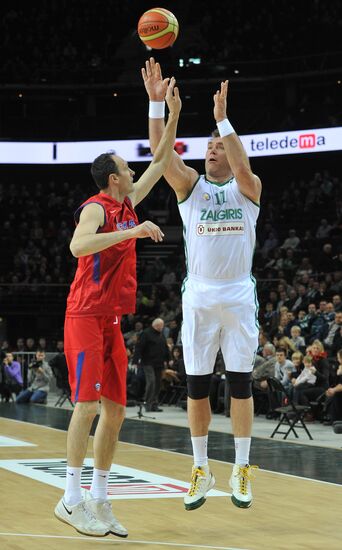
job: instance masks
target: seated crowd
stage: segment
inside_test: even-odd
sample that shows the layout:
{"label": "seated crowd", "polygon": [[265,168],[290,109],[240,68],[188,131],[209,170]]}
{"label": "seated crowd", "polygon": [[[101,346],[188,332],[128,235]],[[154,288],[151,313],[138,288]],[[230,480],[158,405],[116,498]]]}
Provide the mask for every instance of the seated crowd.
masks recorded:
{"label": "seated crowd", "polygon": [[[342,417],[340,404],[341,388],[339,355],[342,343],[342,181],[325,170],[304,181],[293,181],[282,190],[265,189],[257,232],[257,243],[253,269],[258,281],[260,341],[253,372],[255,396],[266,391],[268,377],[277,375],[298,403],[321,403],[324,412],[317,406],[313,406],[312,415],[327,422]],[[37,285],[39,292],[57,292],[53,285],[67,289],[75,268],[75,262],[68,250],[68,242],[73,231],[71,211],[82,201],[84,191],[79,184],[60,183],[50,181],[43,195],[41,183],[33,184],[29,190],[26,183],[20,184],[0,185],[0,211],[3,227],[0,243],[6,251],[2,258],[6,268],[0,282],[4,301],[17,292],[28,292],[27,284]],[[164,375],[160,389],[164,392],[176,383],[185,386],[183,366],[181,376],[169,371],[178,370],[181,353],[181,339],[180,330],[182,319],[180,288],[185,263],[180,251],[181,243],[171,259],[166,260],[157,255],[147,261],[138,255],[138,288],[136,313],[123,317],[122,326],[129,358],[129,387],[132,399],[144,399],[144,374],[135,356],[136,346],[143,331],[149,327],[154,319],[161,318],[165,324],[163,331],[169,351],[162,366]],[[15,356],[5,353],[51,349],[45,339],[18,338],[16,344],[2,345],[2,383],[12,372],[15,395],[28,389],[34,394],[37,388],[34,380],[38,371],[25,369],[21,381]],[[212,381],[211,404],[214,411],[226,410],[230,390],[226,386],[222,356],[218,356]],[[24,218],[21,212],[24,201],[33,201],[36,208],[26,208]],[[152,205],[155,197],[152,192],[150,200]]]}
{"label": "seated crowd", "polygon": [[[0,26],[0,41],[4,59],[0,73],[1,82],[107,82],[119,77],[127,69],[134,53],[144,55],[144,49],[136,34],[136,25],[143,12],[151,7],[149,3],[136,0],[106,3],[99,10],[97,4],[82,3],[74,2],[39,2],[29,7],[25,4],[4,6]],[[175,45],[168,54],[171,58],[179,56],[200,57],[207,64],[227,63],[227,59],[236,62],[275,60],[338,51],[336,39],[339,31],[339,1],[335,0],[308,3],[302,13],[284,0],[277,0],[277,10],[270,10],[268,6],[247,0],[243,3],[233,0],[228,4],[210,5],[204,0],[197,0],[195,11],[191,1],[171,2],[172,8],[181,25],[181,33]],[[258,38],[252,51],[249,46],[251,38],[257,32]],[[318,32],[321,40],[311,40]],[[50,33],[42,33],[41,28],[48,28]],[[88,36],[86,44],[83,39],[84,35]],[[64,32],[59,32],[62,22]],[[113,21],[116,27],[113,33]]]}

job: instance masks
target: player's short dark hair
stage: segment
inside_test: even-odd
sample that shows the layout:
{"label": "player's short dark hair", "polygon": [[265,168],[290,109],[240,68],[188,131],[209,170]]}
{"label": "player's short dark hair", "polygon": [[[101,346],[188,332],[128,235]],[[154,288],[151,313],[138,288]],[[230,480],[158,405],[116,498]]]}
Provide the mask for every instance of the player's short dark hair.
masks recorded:
{"label": "player's short dark hair", "polygon": [[103,153],[96,158],[93,162],[91,166],[91,173],[96,185],[100,190],[104,189],[108,187],[108,179],[109,175],[114,173],[119,175],[119,169],[117,163],[113,160],[112,153]]}
{"label": "player's short dark hair", "polygon": [[220,135],[218,130],[217,128],[213,130],[211,134],[211,138],[215,138],[220,137]]}
{"label": "player's short dark hair", "polygon": [[276,353],[284,353],[286,357],[287,354],[286,349],[282,347],[277,347],[276,349]]}

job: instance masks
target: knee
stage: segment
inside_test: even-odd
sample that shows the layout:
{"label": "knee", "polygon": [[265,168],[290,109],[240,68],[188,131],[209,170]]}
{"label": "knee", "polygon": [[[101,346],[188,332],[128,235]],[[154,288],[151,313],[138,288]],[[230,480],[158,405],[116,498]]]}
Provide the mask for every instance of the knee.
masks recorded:
{"label": "knee", "polygon": [[125,417],[126,406],[115,402],[106,398],[101,398],[101,408],[100,415],[102,419],[111,423],[119,424],[121,425]]}
{"label": "knee", "polygon": [[85,419],[93,420],[95,417],[97,413],[98,406],[98,402],[96,401],[91,401],[87,402],[77,402],[75,407],[75,411],[77,415]]}
{"label": "knee", "polygon": [[115,416],[121,425],[125,418],[126,407],[122,405],[116,404],[116,407]]}
{"label": "knee", "polygon": [[206,375],[187,375],[187,381],[188,397],[195,400],[203,399],[208,397],[210,389],[211,374]]}
{"label": "knee", "polygon": [[226,371],[226,374],[230,390],[230,394],[232,398],[239,399],[249,399],[252,395],[252,376],[251,372],[246,373],[238,372]]}

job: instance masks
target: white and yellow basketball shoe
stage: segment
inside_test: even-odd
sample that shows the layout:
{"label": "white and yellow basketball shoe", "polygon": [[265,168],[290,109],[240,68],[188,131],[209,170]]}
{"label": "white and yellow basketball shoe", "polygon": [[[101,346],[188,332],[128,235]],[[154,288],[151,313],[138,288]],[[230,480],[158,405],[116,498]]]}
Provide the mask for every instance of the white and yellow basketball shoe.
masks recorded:
{"label": "white and yellow basketball shoe", "polygon": [[251,481],[252,471],[258,468],[258,466],[245,465],[245,466],[234,464],[233,471],[230,479],[229,484],[233,492],[232,493],[231,499],[234,505],[241,508],[247,508],[251,506],[253,498],[251,487]]}
{"label": "white and yellow basketball shoe", "polygon": [[206,496],[208,491],[213,488],[215,483],[215,479],[213,475],[210,471],[209,466],[193,466],[192,469],[191,482],[190,487],[184,499],[185,510],[194,510],[198,508],[204,504],[206,500]]}

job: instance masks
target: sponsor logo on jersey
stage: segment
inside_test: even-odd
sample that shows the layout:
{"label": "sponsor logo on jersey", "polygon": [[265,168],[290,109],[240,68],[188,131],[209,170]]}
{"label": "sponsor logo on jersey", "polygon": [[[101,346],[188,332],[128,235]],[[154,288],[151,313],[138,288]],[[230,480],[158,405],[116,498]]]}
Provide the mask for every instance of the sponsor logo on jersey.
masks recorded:
{"label": "sponsor logo on jersey", "polygon": [[210,195],[209,194],[205,192],[204,194],[203,192],[202,198],[207,201],[211,200],[210,199]]}
{"label": "sponsor logo on jersey", "polygon": [[244,222],[218,222],[216,223],[201,223],[197,224],[196,233],[198,236],[225,235],[244,235]]}
{"label": "sponsor logo on jersey", "polygon": [[200,221],[210,221],[233,220],[241,220],[243,216],[242,208],[230,208],[217,210],[207,209],[202,208],[201,211]]}
{"label": "sponsor logo on jersey", "polygon": [[123,230],[125,230],[136,226],[136,224],[134,220],[130,220],[128,221],[120,222],[116,224],[116,227],[118,231]]}
{"label": "sponsor logo on jersey", "polygon": [[96,391],[97,391],[99,392],[101,388],[101,385],[98,381],[96,384],[95,382],[95,387]]}

